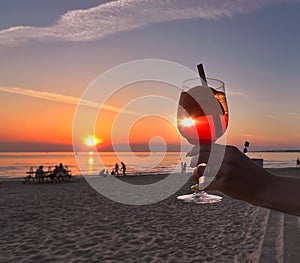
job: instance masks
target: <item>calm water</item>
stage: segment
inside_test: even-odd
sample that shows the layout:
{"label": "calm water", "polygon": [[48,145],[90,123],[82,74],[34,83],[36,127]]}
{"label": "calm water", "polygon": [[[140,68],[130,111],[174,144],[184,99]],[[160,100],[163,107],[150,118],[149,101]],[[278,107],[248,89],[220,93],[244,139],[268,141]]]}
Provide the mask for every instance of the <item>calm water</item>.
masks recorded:
{"label": "calm water", "polygon": [[57,164],[62,163],[70,169],[73,175],[85,174],[94,175],[98,175],[102,169],[106,169],[110,172],[113,168],[116,162],[120,163],[122,161],[127,165],[127,174],[140,174],[159,173],[180,172],[180,161],[184,159],[185,154],[177,153],[145,153],[141,152],[135,153],[120,153],[116,154],[112,152],[100,153],[81,153],[75,154],[72,152],[60,152],[38,153],[19,152],[17,153],[0,153],[0,178],[13,178],[24,177],[31,166],[34,167],[34,171],[39,165],[44,165],[44,170],[47,171],[49,167],[53,168]]}
{"label": "calm water", "polygon": [[[72,174],[77,175],[82,174],[97,175],[103,169],[108,169],[110,173],[116,162],[120,163],[122,161],[126,163],[128,174],[138,174],[159,173],[180,172],[180,161],[189,161],[184,157],[186,153],[141,153],[118,153],[118,157],[113,153],[81,153],[75,154],[71,152],[28,153],[19,153],[0,153],[0,178],[13,178],[24,177],[31,166],[33,166],[35,170],[38,165],[43,165],[45,171],[49,167],[53,167],[57,164],[62,163],[72,170]],[[259,152],[253,153],[250,152],[246,154],[252,158],[264,158],[264,168],[271,168],[296,167],[296,160],[300,153]],[[80,164],[80,170],[76,160],[77,159]],[[192,170],[189,168],[188,172]]]}

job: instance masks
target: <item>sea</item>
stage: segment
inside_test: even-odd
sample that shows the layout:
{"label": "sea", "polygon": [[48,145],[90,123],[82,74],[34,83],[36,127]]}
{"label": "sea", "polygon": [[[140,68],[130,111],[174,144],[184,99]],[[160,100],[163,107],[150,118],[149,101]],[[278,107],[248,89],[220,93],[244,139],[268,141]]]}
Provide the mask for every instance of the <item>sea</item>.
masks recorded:
{"label": "sea", "polygon": [[[110,174],[116,163],[125,162],[127,169],[126,174],[131,175],[162,174],[167,174],[181,171],[181,162],[185,162],[189,165],[189,159],[185,157],[185,153],[177,152],[170,152],[166,153],[162,152],[122,152],[118,153],[114,152],[103,152],[99,153],[91,152],[78,153],[70,152],[0,152],[0,180],[22,178],[26,176],[31,166],[35,170],[39,165],[43,165],[45,171],[47,171],[60,163],[67,167],[71,170],[73,175],[83,175],[98,176],[101,170]],[[247,155],[251,158],[263,158],[265,168],[277,168],[296,167],[296,159],[300,156],[300,152],[248,152]],[[191,172],[193,169],[187,166],[187,172]]]}

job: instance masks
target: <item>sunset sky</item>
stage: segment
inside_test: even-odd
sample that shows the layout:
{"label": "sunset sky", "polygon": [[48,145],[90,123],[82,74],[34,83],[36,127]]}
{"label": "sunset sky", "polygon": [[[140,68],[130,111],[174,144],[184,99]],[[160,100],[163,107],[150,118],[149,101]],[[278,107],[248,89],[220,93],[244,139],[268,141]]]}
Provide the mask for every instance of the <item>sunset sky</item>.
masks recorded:
{"label": "sunset sky", "polygon": [[[72,125],[77,104],[87,88],[99,75],[112,68],[126,62],[144,59],[158,59],[172,61],[196,71],[197,63],[203,63],[208,76],[224,80],[229,106],[229,126],[226,134],[226,143],[241,147],[246,139],[251,142],[250,150],[275,149],[300,149],[300,82],[299,78],[300,68],[300,1],[260,0],[172,0],[168,1],[158,0],[126,0],[122,1],[78,0],[50,1],[46,0],[13,0],[0,2],[0,102],[1,108],[0,151],[56,151],[72,150]],[[154,116],[143,117],[143,103],[137,103],[127,109],[133,114],[125,113],[114,132],[117,144],[132,143],[138,145],[146,143],[155,136],[162,136],[170,146],[180,142],[180,136],[173,124]],[[160,83],[141,83],[107,101],[108,108],[104,109],[97,122],[96,129],[100,149],[109,150],[112,122],[115,118],[119,107],[137,96],[137,91],[160,89],[169,89]],[[134,115],[133,112],[140,114],[141,118],[128,133],[122,128],[128,120],[126,116]],[[153,104],[154,108],[158,109],[165,114],[176,116],[176,110]],[[93,107],[97,107],[97,97],[95,99]],[[147,114],[151,114],[147,108]]]}

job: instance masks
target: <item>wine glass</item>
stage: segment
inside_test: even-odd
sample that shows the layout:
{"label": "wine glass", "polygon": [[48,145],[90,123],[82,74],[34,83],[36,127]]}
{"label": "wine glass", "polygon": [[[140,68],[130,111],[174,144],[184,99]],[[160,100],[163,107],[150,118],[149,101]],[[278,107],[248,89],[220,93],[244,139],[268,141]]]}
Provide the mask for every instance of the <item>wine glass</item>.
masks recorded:
{"label": "wine glass", "polygon": [[[224,83],[220,80],[207,78],[204,82],[202,78],[197,78],[193,79],[190,79],[183,82],[181,94],[179,102],[177,117],[177,125],[180,133],[193,145],[200,145],[206,143],[212,143],[222,136],[226,130],[228,125],[228,108],[226,100]],[[198,189],[193,188],[191,189],[196,191],[192,194],[178,196],[177,199],[188,202],[204,204],[209,203],[215,203],[221,201],[222,197],[215,195],[207,194],[205,191],[201,190],[201,184],[204,188],[205,176],[203,175],[199,178]],[[200,166],[207,166],[203,162]],[[209,171],[209,166],[204,169]]]}

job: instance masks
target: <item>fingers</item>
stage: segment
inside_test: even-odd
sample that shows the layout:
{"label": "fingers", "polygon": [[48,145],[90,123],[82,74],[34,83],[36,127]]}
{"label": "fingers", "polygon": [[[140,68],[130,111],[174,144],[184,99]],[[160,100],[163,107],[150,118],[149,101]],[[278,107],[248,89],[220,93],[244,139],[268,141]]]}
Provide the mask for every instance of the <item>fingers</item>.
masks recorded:
{"label": "fingers", "polygon": [[190,167],[194,168],[195,167],[198,165],[199,154],[197,155],[196,155],[191,159],[190,163]]}
{"label": "fingers", "polygon": [[[206,180],[209,184],[202,187],[206,188],[203,190],[216,190],[220,191],[224,193],[232,193],[232,182],[233,175],[238,174],[244,174],[247,168],[251,166],[251,163],[249,162],[249,158],[242,153],[234,146],[226,145],[228,146],[205,144],[207,145],[195,146],[187,155],[191,157],[191,167],[195,167],[192,173],[192,179],[197,182],[201,176],[205,176]],[[207,163],[208,167],[198,165],[202,163]],[[209,180],[213,180],[210,183]],[[243,171],[242,173],[239,171]]]}
{"label": "fingers", "polygon": [[198,145],[194,146],[188,153],[187,151],[186,157],[191,157],[195,155],[198,155],[200,151],[200,147],[201,146]]}
{"label": "fingers", "polygon": [[206,144],[194,146],[186,155],[187,157],[191,157],[196,155],[200,153],[211,152],[218,153],[222,152],[224,153],[226,149],[226,146],[217,144],[213,144],[207,143]]}
{"label": "fingers", "polygon": [[200,165],[198,166],[193,170],[192,175],[192,180],[197,181],[198,181],[199,177],[203,176],[206,166],[202,166]]}
{"label": "fingers", "polygon": [[[232,156],[230,156],[234,154],[235,147],[230,146],[226,146],[215,144],[203,144],[205,145],[196,146],[191,149],[186,155],[192,157],[191,159],[190,166],[195,168],[192,174],[192,179],[196,181],[204,174],[205,167],[198,165],[204,163],[209,163],[210,173],[221,175],[220,174],[219,170],[223,171],[224,167],[228,167],[228,163],[232,163]],[[209,170],[205,171],[209,173]]]}
{"label": "fingers", "polygon": [[188,157],[192,157],[190,164],[191,167],[195,167],[200,163],[206,163],[208,159],[210,154],[211,144],[205,144],[200,146],[198,145],[193,147],[186,155]]}
{"label": "fingers", "polygon": [[201,145],[197,145],[192,148],[186,155],[187,157],[191,157],[198,154],[202,152],[206,152],[211,150],[211,144],[209,143],[208,143]]}
{"label": "fingers", "polygon": [[202,163],[207,163],[209,159],[210,155],[210,153],[208,152],[204,152],[206,153],[201,153],[199,156],[199,154],[194,156],[191,158],[190,167],[195,167]]}
{"label": "fingers", "polygon": [[[201,186],[205,185],[205,183],[207,183],[204,190],[206,191],[211,190],[218,190],[220,191],[222,189],[223,179],[222,177],[215,177],[214,180],[213,180],[209,182],[204,182]],[[197,182],[198,182],[199,178],[203,175],[205,168],[206,167],[200,166],[196,168],[195,168],[192,174],[192,179]],[[198,184],[197,184],[193,186],[195,188],[191,190],[195,190],[194,191],[198,190]]]}
{"label": "fingers", "polygon": [[216,164],[223,162],[223,161],[225,157],[225,152],[220,151],[216,151],[212,152],[206,151],[208,152],[200,152],[200,154],[194,155],[191,159],[190,163],[190,167],[195,167],[200,164],[203,163],[208,163],[209,159],[211,163],[218,163]]}

